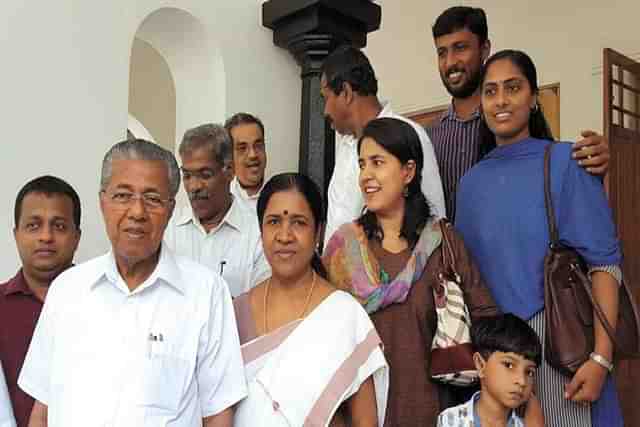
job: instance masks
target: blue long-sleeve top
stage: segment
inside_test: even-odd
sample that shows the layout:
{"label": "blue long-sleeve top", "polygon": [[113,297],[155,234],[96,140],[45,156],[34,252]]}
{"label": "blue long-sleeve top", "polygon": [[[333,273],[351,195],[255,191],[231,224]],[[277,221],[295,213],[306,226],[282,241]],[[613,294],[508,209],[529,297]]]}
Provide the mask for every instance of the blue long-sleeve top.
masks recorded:
{"label": "blue long-sleeve top", "polygon": [[[499,306],[504,312],[512,312],[524,319],[529,319],[544,308],[544,257],[550,241],[544,202],[544,149],[551,141],[528,138],[515,143],[497,147],[478,163],[462,178],[457,194],[457,206],[456,225]],[[585,171],[571,157],[571,143],[557,143],[552,148],[551,168],[552,196],[561,243],[575,248],[589,265],[621,265],[621,252],[611,213],[601,181]]]}

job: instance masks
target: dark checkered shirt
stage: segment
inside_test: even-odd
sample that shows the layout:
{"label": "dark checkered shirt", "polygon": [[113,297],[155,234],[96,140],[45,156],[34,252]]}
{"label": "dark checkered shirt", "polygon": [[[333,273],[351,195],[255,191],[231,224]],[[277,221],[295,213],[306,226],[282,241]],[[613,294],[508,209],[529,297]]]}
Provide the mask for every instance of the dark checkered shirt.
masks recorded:
{"label": "dark checkered shirt", "polygon": [[452,103],[434,127],[426,128],[433,145],[440,172],[444,193],[447,215],[450,220],[455,220],[456,206],[456,191],[460,178],[474,165],[479,161],[479,146],[480,142],[479,133],[481,118],[481,114],[476,110],[468,120],[462,120],[456,116]]}

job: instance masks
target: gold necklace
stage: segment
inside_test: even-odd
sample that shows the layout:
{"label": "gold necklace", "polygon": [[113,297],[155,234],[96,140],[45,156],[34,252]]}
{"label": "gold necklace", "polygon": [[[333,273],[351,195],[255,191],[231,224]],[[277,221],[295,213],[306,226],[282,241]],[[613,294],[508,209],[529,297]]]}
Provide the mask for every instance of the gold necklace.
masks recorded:
{"label": "gold necklace", "polygon": [[[310,301],[315,285],[316,280],[316,276],[315,271],[312,270],[312,281],[311,288],[308,294],[306,299],[305,304],[299,318],[303,318],[306,312],[309,307]],[[268,331],[267,314],[267,302],[270,286],[271,278],[269,278],[266,285],[264,300],[264,331],[265,335]]]}

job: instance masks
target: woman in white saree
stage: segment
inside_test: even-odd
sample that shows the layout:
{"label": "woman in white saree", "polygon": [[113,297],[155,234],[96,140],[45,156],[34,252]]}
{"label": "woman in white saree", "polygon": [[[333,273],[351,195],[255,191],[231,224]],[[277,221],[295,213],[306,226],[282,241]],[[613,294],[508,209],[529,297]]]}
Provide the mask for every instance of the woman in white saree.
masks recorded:
{"label": "woman in white saree", "polygon": [[236,427],[253,426],[273,427],[286,426],[382,426],[385,414],[388,388],[388,367],[380,347],[380,339],[366,312],[350,294],[337,290],[325,279],[326,273],[315,251],[324,217],[321,195],[316,185],[306,176],[292,173],[276,175],[264,186],[257,207],[265,255],[272,267],[272,276],[234,301],[249,390],[249,394],[236,408],[234,423]]}

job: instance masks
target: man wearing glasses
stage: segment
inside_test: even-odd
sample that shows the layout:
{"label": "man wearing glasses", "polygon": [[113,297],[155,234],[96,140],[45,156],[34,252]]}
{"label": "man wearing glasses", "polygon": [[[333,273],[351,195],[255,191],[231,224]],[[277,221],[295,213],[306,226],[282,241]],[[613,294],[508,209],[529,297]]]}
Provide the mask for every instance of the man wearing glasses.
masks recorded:
{"label": "man wearing glasses", "polygon": [[235,175],[230,185],[230,191],[235,198],[240,200],[255,211],[260,194],[265,182],[265,171],[267,160],[267,156],[265,148],[265,131],[263,123],[259,118],[248,113],[236,113],[225,122],[225,129],[229,132],[233,146],[233,166]]}
{"label": "man wearing glasses", "polygon": [[227,283],[233,297],[240,295],[271,275],[270,269],[264,256],[256,213],[230,194],[230,183],[233,177],[232,158],[232,142],[229,134],[223,126],[215,124],[205,124],[186,131],[179,148],[182,165],[183,183],[190,202],[190,207],[176,217],[169,227],[165,236],[165,242],[177,253],[187,256],[221,274]]}
{"label": "man wearing glasses", "polygon": [[105,156],[102,167],[100,205],[111,246],[110,252],[64,272],[53,282],[37,325],[19,380],[19,386],[36,399],[30,421],[30,427],[120,426],[229,427],[232,423],[232,406],[246,396],[246,386],[233,309],[228,289],[219,276],[189,259],[174,255],[162,242],[164,232],[173,211],[180,180],[179,168],[172,153],[143,139],[117,143]]}

